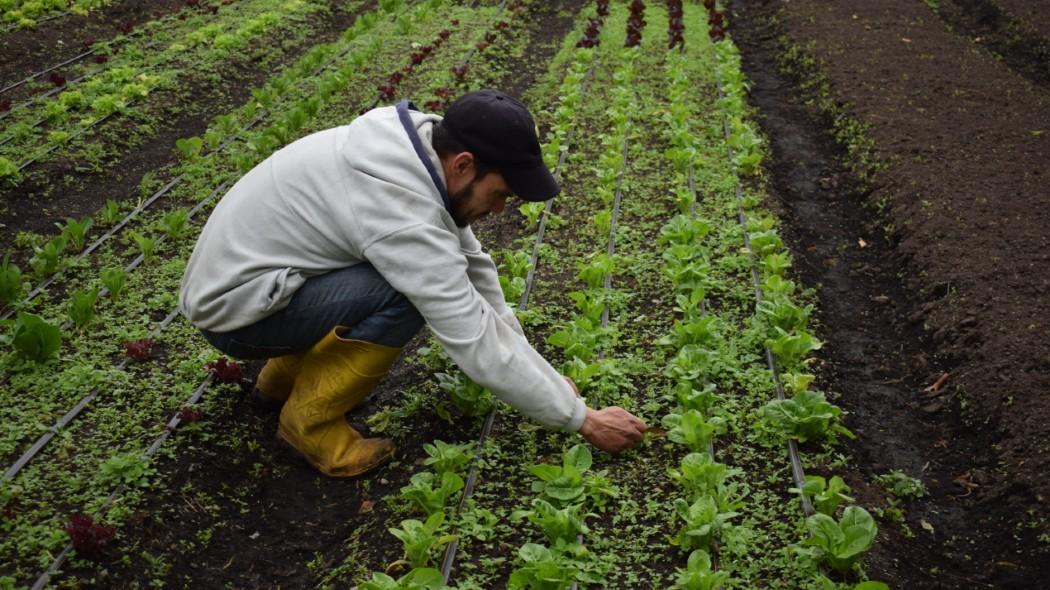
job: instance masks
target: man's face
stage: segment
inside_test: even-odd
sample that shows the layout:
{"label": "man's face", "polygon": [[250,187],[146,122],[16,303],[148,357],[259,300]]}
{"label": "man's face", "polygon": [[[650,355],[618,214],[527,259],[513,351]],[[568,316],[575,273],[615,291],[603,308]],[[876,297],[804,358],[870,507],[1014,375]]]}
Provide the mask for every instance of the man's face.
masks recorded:
{"label": "man's face", "polygon": [[467,226],[490,213],[501,213],[505,208],[507,199],[513,194],[507,185],[503,177],[499,172],[491,171],[480,179],[475,176],[466,186],[456,192],[449,194],[452,216],[457,226],[462,228]]}

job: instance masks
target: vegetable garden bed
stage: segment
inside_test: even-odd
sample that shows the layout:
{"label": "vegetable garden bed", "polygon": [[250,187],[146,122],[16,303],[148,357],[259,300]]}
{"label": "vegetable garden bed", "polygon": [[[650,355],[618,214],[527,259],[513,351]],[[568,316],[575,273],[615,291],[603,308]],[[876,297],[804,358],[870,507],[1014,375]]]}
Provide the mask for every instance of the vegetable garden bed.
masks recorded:
{"label": "vegetable garden bed", "polygon": [[[71,164],[92,144],[60,137],[68,110],[95,103],[41,94],[38,79],[18,90],[25,103],[5,119],[21,130],[0,153],[7,163],[4,223],[23,233],[6,235],[0,285],[8,336],[0,357],[0,533],[0,587],[182,587],[533,588],[781,588],[878,590],[884,568],[865,569],[865,553],[893,554],[884,528],[894,515],[880,508],[877,523],[864,505],[881,500],[850,466],[851,423],[824,372],[813,376],[823,338],[809,322],[818,295],[796,277],[779,220],[764,207],[767,150],[755,120],[726,8],[713,2],[383,0],[339,4],[308,0],[237,0],[184,27],[142,24],[156,33],[127,41],[113,59],[146,89],[142,110],[114,111],[138,122],[112,125],[101,136],[111,166],[133,164],[130,179],[74,178],[66,189],[56,172]],[[640,447],[618,456],[591,450],[573,434],[547,432],[511,411],[459,371],[425,333],[412,342],[368,403],[347,416],[363,430],[395,438],[399,456],[369,476],[347,480],[322,477],[274,437],[277,420],[245,399],[260,364],[228,362],[174,311],[179,280],[207,213],[236,179],[281,146],[312,132],[348,122],[365,110],[406,97],[435,112],[464,91],[495,86],[522,94],[540,124],[544,158],[561,182],[562,195],[479,223],[475,231],[499,265],[503,291],[537,350],[576,382],[590,407],[620,406],[647,420],[649,431]],[[899,508],[924,485],[902,473],[885,478]],[[34,174],[16,162],[48,144],[57,156]],[[196,98],[174,82],[183,76],[229,95]],[[153,133],[166,108],[193,110],[195,117]],[[85,85],[114,71],[84,64],[75,71]]]}

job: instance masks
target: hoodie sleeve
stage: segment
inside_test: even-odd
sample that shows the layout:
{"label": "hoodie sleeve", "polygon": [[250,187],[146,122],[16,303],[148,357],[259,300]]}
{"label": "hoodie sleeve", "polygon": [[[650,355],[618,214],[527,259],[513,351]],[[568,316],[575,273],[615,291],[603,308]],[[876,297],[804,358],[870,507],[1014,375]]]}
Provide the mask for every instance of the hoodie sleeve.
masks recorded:
{"label": "hoodie sleeve", "polygon": [[491,257],[482,250],[481,246],[469,228],[463,228],[460,239],[461,251],[467,261],[467,271],[470,281],[478,291],[493,308],[500,319],[506,323],[517,332],[524,336],[524,332],[513,311],[506,302],[506,298],[499,281],[498,271]]}
{"label": "hoodie sleeve", "polygon": [[[381,237],[368,245],[363,254],[392,286],[408,298],[426,320],[434,334],[456,364],[474,381],[493,392],[495,396],[546,427],[576,432],[583,425],[587,406],[577,397],[563,378],[525,339],[515,319],[513,326],[503,319],[489,300],[475,284],[470,269],[469,256],[462,251],[455,235],[441,228],[425,224],[418,224]],[[502,303],[502,294],[496,281],[494,292],[490,277],[495,278],[495,268],[490,258],[483,254],[474,267],[484,288]],[[486,268],[479,275],[477,268]]]}

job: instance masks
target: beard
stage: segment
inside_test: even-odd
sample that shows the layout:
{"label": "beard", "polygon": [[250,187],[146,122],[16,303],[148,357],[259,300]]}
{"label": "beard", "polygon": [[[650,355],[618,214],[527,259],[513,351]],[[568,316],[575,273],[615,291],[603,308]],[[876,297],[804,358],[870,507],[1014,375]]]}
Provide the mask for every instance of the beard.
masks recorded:
{"label": "beard", "polygon": [[457,227],[462,228],[469,226],[472,222],[476,220],[477,216],[473,216],[470,210],[471,206],[475,199],[474,190],[476,179],[474,179],[465,187],[458,192],[449,194],[450,212]]}

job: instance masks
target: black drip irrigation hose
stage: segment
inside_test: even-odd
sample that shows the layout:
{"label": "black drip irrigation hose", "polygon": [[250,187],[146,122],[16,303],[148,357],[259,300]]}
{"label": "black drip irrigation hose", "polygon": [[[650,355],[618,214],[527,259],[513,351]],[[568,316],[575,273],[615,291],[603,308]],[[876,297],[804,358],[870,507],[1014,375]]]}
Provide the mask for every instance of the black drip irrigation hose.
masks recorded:
{"label": "black drip irrigation hose", "polygon": [[[24,453],[3,475],[0,481],[7,481],[13,479],[21,469],[29,463],[57,433],[71,422],[101,393],[101,389],[95,389],[81,399],[69,410]],[[226,181],[212,192],[208,197],[197,204],[188,214],[189,219],[218,196],[222,189],[230,182]],[[178,309],[174,309],[148,335],[149,340],[156,337],[178,316]],[[129,273],[143,263],[146,257],[140,253],[135,259],[124,268],[125,272]],[[129,363],[129,359],[125,358],[116,365],[116,369],[123,370]],[[60,329],[64,331],[69,329],[72,325],[72,321],[67,321]],[[109,292],[104,287],[99,293],[100,298]],[[157,241],[158,245],[167,236],[160,236]]]}
{"label": "black drip irrigation hose", "polygon": [[[37,19],[33,19],[36,24],[44,23],[70,15],[73,11],[68,10],[50,15]],[[0,30],[0,34],[6,34],[19,28],[19,25],[15,24],[4,28],[5,29]]]}
{"label": "black drip irrigation hose", "polygon": [[[19,81],[0,89],[0,94],[6,93],[55,70],[81,60],[96,53],[96,49],[92,48],[73,57],[39,71]],[[146,30],[142,28],[138,28],[116,40],[125,42],[142,35]],[[162,25],[175,19],[177,13],[167,15],[159,19],[152,20],[145,24],[155,22]],[[26,103],[23,103],[0,115],[1,120]],[[69,14],[68,11],[59,15],[55,15],[44,20],[39,20],[36,22],[43,22]],[[161,44],[155,42],[146,45],[141,49],[151,49]],[[85,76],[95,74],[103,68],[99,68],[91,72],[86,73]],[[44,95],[37,95],[33,99],[43,98],[52,94],[50,92]],[[68,81],[72,83],[81,80],[85,77],[81,76],[75,80]],[[213,7],[222,7],[222,3],[209,5]]]}
{"label": "black drip irrigation hose", "polygon": [[[194,405],[198,402],[215,378],[209,375],[196,389],[190,397],[184,402],[167,423],[164,430],[144,452],[144,457],[148,459],[155,455],[161,446],[172,434],[182,421],[181,408]],[[51,578],[65,562],[74,549],[73,542],[69,541],[48,567],[39,577],[33,585],[31,590],[40,590],[46,587]],[[126,491],[126,486],[121,484],[109,495],[98,511],[102,512],[111,506]]]}
{"label": "black drip irrigation hose", "polygon": [[[607,255],[611,257],[615,254],[615,240],[619,213],[622,200],[622,188],[628,162],[628,144],[629,126],[622,139],[622,158],[619,173],[617,180],[611,217],[607,247]],[[601,326],[603,330],[608,328],[609,318],[609,306],[607,302],[603,307],[601,318]],[[603,288],[607,290],[612,289],[612,272],[603,279]],[[577,536],[577,543],[582,546],[585,537],[580,532]],[[578,581],[574,580],[570,586],[570,590],[578,590]],[[605,357],[605,351],[598,351],[599,360]]]}
{"label": "black drip irrigation hose", "polygon": [[[547,221],[552,210],[553,198],[547,201],[539,220],[530,260],[530,266],[526,276],[526,283],[518,305],[519,310],[527,309],[539,258],[539,250],[542,245]],[[498,408],[493,408],[487,416],[477,443],[475,453],[457,510],[462,510],[473,493],[476,486],[484,443],[491,433]],[[440,569],[446,585],[448,584],[459,547],[459,536],[455,536],[447,546]],[[568,156],[568,149],[562,149],[553,174],[560,183],[563,168]],[[593,64],[585,76],[580,89],[581,103],[594,70]],[[566,140],[565,148],[569,148],[573,138],[571,134]]]}
{"label": "black drip irrigation hose", "polygon": [[[735,187],[735,193],[737,205],[737,222],[744,228],[743,239],[751,260],[751,275],[755,296],[756,306],[762,302],[763,295],[756,265],[756,257],[746,230],[747,224],[746,215],[743,208],[743,192],[742,183],[738,175]],[[794,482],[798,489],[803,490],[805,483],[805,475],[801,460],[797,441],[793,438],[788,438],[788,454]],[[781,400],[787,399],[780,379],[776,360],[770,348],[767,344],[764,348],[765,359],[773,380],[777,399]],[[734,156],[732,147],[729,142],[731,134],[727,117],[724,111],[722,117],[722,126],[728,157],[731,163]],[[805,517],[811,516],[815,512],[811,502],[804,494],[800,493],[799,497]],[[725,96],[721,80],[716,80],[719,99],[723,100]],[[716,55],[715,64],[718,60]]]}
{"label": "black drip irrigation hose", "polygon": [[[4,474],[2,481],[6,481],[13,477],[57,434],[59,430],[70,422],[92,401],[101,393],[97,389],[84,398],[72,409],[34,445],[32,455],[24,456]],[[214,375],[209,374],[198,386],[193,393],[168,422],[164,430],[144,452],[144,457],[151,458],[171,435],[181,422],[181,408],[197,404],[205,392],[214,381]],[[44,589],[53,576],[65,562],[74,549],[71,540],[56,557],[47,569],[41,574],[32,587],[32,590]],[[98,511],[103,511],[114,503],[125,492],[126,486],[120,484],[108,497]],[[151,332],[150,337],[154,336],[170,324],[179,315],[176,309],[168,315],[160,325]],[[221,191],[223,185],[213,191],[210,197],[199,203],[190,213],[191,215],[201,209]],[[382,94],[378,94],[369,105],[368,109],[374,108],[382,98]],[[117,368],[126,367],[130,360],[124,358]],[[497,15],[502,13],[507,0],[502,0]],[[142,255],[135,261],[141,264]],[[489,427],[494,416],[490,414]],[[467,7],[474,6],[473,0]],[[473,55],[473,50],[467,54]]]}
{"label": "black drip irrigation hose", "polygon": [[[98,396],[100,390],[94,390],[83,398],[46,432],[6,471],[0,481],[10,480],[27,464],[32,460],[47,443],[57,434],[59,430],[67,425],[92,401]],[[206,197],[191,209],[188,213],[189,219],[218,196],[221,191],[232,182],[232,177],[225,180]],[[169,314],[148,337],[153,338],[171,323],[178,315],[177,308]],[[140,254],[124,268],[125,272],[131,272],[145,261],[144,254]],[[381,93],[375,96],[365,110],[370,110],[378,104],[382,97]],[[126,367],[129,361],[125,359],[116,365],[119,370]],[[61,326],[60,330],[68,330],[72,325],[72,321],[68,321]],[[181,176],[167,184],[165,189],[170,189]],[[162,235],[157,240],[157,244],[161,244],[166,236]],[[108,290],[104,288],[99,292],[99,296],[103,296]],[[125,223],[131,218],[130,214],[121,224]],[[156,194],[150,199],[155,200],[160,194]],[[97,248],[97,243],[92,245]],[[473,0],[469,6],[473,6]]]}
{"label": "black drip irrigation hose", "polygon": [[[151,205],[161,196],[168,192],[185,179],[185,174],[180,174],[166,184],[147,199],[91,245],[77,256],[77,260],[83,259],[128,223],[133,218]],[[260,113],[250,122],[230,135],[216,148],[200,157],[207,158],[223,150],[244,133],[262,121],[271,111],[263,108]],[[347,47],[314,70],[304,81],[293,88],[297,90],[309,84],[310,80],[347,55],[353,48]],[[30,292],[22,301],[22,305],[28,304],[36,296],[63,274],[66,268],[57,271]],[[12,308],[0,314],[0,320],[10,318],[16,310]],[[374,108],[381,99],[382,95],[378,94],[367,108]],[[231,177],[223,181],[223,185],[229,182]],[[467,6],[473,6],[473,1]]]}

